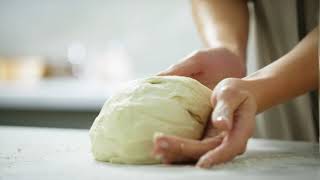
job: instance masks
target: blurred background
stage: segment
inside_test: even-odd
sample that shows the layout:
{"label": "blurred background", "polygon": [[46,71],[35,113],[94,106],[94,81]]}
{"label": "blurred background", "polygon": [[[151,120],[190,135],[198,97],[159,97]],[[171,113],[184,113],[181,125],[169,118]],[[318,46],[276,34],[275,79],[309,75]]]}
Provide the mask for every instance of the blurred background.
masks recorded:
{"label": "blurred background", "polygon": [[58,127],[89,128],[104,102],[117,87],[123,82],[152,75],[166,68],[194,50],[201,48],[201,44],[191,17],[191,6],[189,2],[184,0],[172,1],[168,0],[158,1],[142,0],[138,2],[127,0],[114,1],[108,0],[57,0],[53,1],[45,0],[1,0],[0,6],[0,124]]}

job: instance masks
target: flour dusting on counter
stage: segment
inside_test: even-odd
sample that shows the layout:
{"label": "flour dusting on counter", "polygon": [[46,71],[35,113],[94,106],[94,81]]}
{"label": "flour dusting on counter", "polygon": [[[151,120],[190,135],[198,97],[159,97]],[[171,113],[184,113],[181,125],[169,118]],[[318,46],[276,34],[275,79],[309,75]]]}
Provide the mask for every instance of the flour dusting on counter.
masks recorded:
{"label": "flour dusting on counter", "polygon": [[273,169],[287,169],[288,167],[293,168],[301,168],[306,165],[313,166],[316,168],[320,168],[320,158],[319,154],[314,153],[306,154],[289,153],[285,153],[265,152],[261,151],[259,152],[252,152],[239,157],[230,162],[214,166],[211,170],[222,170],[220,169],[229,170],[242,170],[267,171]]}

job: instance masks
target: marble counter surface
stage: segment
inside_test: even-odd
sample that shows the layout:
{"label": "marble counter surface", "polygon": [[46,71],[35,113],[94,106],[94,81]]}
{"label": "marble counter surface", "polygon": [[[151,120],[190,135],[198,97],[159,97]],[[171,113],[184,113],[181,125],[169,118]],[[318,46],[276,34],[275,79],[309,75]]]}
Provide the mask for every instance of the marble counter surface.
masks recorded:
{"label": "marble counter surface", "polygon": [[80,180],[84,179],[105,180],[117,179],[124,180],[144,179],[152,180],[179,179],[183,180],[230,179],[244,180],[253,179],[269,179],[295,180],[293,179],[313,180],[320,179],[320,164],[319,145],[303,142],[296,142],[263,140],[253,139],[249,141],[247,152],[243,155],[228,163],[214,167],[208,170],[198,169],[191,165],[118,165],[100,162],[95,161],[90,152],[90,144],[87,130],[48,128],[24,127],[0,126],[0,180],[23,179],[30,179],[34,180],[41,179],[67,180],[74,179]]}

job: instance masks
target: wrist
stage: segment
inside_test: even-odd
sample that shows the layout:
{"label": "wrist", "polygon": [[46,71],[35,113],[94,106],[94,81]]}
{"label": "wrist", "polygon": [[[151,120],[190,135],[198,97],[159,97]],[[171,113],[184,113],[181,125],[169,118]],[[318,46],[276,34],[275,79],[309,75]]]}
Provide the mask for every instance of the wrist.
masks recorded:
{"label": "wrist", "polygon": [[239,43],[229,40],[231,41],[223,40],[217,40],[215,41],[210,42],[212,43],[208,43],[208,47],[211,49],[216,48],[224,48],[228,50],[239,57],[243,62],[244,63],[245,63],[246,55],[246,45],[242,44],[244,43]]}
{"label": "wrist", "polygon": [[234,98],[237,98],[237,93],[239,96],[239,93],[246,94],[248,99],[249,97],[254,103],[255,108],[255,112],[253,113],[258,113],[258,110],[259,100],[256,95],[257,95],[255,91],[256,90],[253,86],[253,84],[249,81],[244,79],[234,78],[227,78],[219,82],[219,83],[216,88],[222,90],[222,91],[226,90],[225,91],[229,90],[235,94],[233,94]]}
{"label": "wrist", "polygon": [[227,24],[216,24],[217,27],[206,33],[205,41],[208,47],[223,47],[228,49],[232,52],[239,56],[243,59],[245,59],[246,53],[247,43],[248,39],[247,30],[242,30],[230,31],[230,29],[234,28],[234,27],[226,25]]}
{"label": "wrist", "polygon": [[217,66],[221,70],[220,75],[220,79],[219,81],[226,78],[243,78],[246,74],[246,67],[245,58],[241,55],[239,55],[238,50],[236,54],[234,48],[232,51],[230,46],[228,47],[225,45],[219,44],[214,47],[204,50],[206,54],[207,54],[211,55],[211,59],[214,60],[219,60],[217,61],[216,62],[216,68]]}
{"label": "wrist", "polygon": [[281,84],[278,83],[278,79],[271,74],[263,73],[258,71],[242,79],[245,83],[244,83],[247,89],[251,92],[255,99],[257,104],[257,112],[259,113],[264,111],[269,108],[277,102],[282,97],[278,97],[276,91],[281,91]]}

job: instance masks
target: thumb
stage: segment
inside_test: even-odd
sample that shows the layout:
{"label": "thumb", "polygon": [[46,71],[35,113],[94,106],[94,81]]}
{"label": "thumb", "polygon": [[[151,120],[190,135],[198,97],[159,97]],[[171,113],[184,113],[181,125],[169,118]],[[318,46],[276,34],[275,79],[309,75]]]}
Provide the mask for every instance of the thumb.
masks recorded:
{"label": "thumb", "polygon": [[233,108],[227,103],[223,101],[218,101],[216,106],[213,112],[212,111],[211,119],[214,127],[220,130],[224,130],[228,131],[232,129],[233,119]]}
{"label": "thumb", "polygon": [[235,115],[236,117],[237,110],[241,103],[245,101],[246,97],[244,94],[239,91],[235,90],[237,89],[223,88],[220,92],[216,93],[218,94],[216,98],[216,104],[212,113],[211,118],[214,127],[221,130],[229,131],[233,128],[234,120]]}

